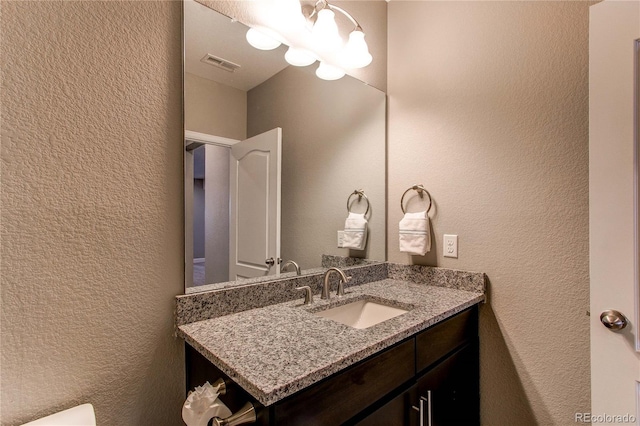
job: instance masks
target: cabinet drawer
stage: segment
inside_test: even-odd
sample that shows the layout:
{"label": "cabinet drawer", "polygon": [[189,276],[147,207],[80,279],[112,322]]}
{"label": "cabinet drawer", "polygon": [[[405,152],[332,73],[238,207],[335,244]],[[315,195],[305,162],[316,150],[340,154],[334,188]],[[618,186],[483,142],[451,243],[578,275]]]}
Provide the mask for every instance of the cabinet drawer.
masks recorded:
{"label": "cabinet drawer", "polygon": [[275,417],[279,423],[290,425],[338,425],[348,420],[393,390],[414,377],[415,367],[414,357],[415,351],[414,339],[410,339],[325,380],[275,405],[274,410]]}
{"label": "cabinet drawer", "polygon": [[461,346],[477,339],[478,331],[478,318],[476,306],[460,313],[455,316],[435,325],[416,336],[416,371],[419,372],[425,369],[444,356]]}

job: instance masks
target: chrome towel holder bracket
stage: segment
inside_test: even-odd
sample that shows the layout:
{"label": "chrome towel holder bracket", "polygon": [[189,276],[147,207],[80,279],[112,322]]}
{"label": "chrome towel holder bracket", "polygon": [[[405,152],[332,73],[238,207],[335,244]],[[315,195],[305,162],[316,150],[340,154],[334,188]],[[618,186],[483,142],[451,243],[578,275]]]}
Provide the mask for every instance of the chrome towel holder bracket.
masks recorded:
{"label": "chrome towel holder bracket", "polygon": [[358,197],[358,201],[359,203],[363,197],[367,203],[367,207],[365,212],[364,215],[366,216],[369,211],[370,207],[370,203],[368,198],[362,189],[357,189],[352,192],[349,196],[347,200],[347,210],[350,214],[351,213],[350,206],[350,201],[353,196],[357,195]]}
{"label": "chrome towel holder bracket", "polygon": [[404,198],[407,193],[412,190],[417,191],[421,199],[423,200],[425,192],[429,200],[429,204],[427,210],[427,214],[431,210],[432,204],[432,199],[430,193],[426,190],[422,184],[415,184],[406,190],[403,194],[401,198],[400,204],[402,212],[406,213],[404,206]]}

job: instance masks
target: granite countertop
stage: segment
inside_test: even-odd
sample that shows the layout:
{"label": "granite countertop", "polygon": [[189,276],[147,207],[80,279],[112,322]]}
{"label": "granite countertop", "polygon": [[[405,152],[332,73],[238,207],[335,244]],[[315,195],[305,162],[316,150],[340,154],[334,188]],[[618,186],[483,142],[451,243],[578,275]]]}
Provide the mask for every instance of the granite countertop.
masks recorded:
{"label": "granite countertop", "polygon": [[[342,298],[337,298],[333,290],[331,301],[321,300],[317,294],[313,305],[302,305],[302,299],[272,305],[178,326],[178,334],[222,371],[235,381],[266,407],[333,374],[485,299],[482,293],[389,278],[347,288]],[[313,315],[313,312],[368,297],[380,300],[402,308],[413,307],[409,312],[365,329],[356,329],[328,319]]]}

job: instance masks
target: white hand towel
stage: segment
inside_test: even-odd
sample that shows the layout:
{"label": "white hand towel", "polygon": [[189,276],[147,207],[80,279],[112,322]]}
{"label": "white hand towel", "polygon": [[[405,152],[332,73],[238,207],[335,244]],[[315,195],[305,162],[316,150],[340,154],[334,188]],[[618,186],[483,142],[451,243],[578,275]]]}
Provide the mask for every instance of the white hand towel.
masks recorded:
{"label": "white hand towel", "polygon": [[414,213],[406,213],[403,218],[399,223],[399,243],[400,251],[409,253],[415,255],[419,255],[423,256],[430,251],[431,243],[429,219],[426,211]]}
{"label": "white hand towel", "polygon": [[364,250],[367,238],[367,226],[368,222],[363,214],[349,212],[349,214],[345,222],[345,226],[344,231],[339,231],[339,239],[338,247],[360,250]]}

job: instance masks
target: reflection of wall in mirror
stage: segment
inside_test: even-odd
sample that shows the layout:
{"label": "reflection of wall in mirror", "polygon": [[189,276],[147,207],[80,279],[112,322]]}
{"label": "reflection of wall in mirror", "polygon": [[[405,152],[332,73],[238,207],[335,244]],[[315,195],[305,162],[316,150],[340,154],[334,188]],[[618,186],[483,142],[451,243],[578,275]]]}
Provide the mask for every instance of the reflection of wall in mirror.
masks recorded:
{"label": "reflection of wall in mirror", "polygon": [[240,140],[246,139],[246,92],[198,76],[190,73],[185,73],[184,89],[185,93],[185,128],[191,131]]}
{"label": "reflection of wall in mirror", "polygon": [[197,286],[209,283],[227,281],[229,266],[229,166],[230,154],[228,148],[212,145],[205,145],[193,150],[194,165],[193,202],[193,247],[194,269],[193,284]]}

